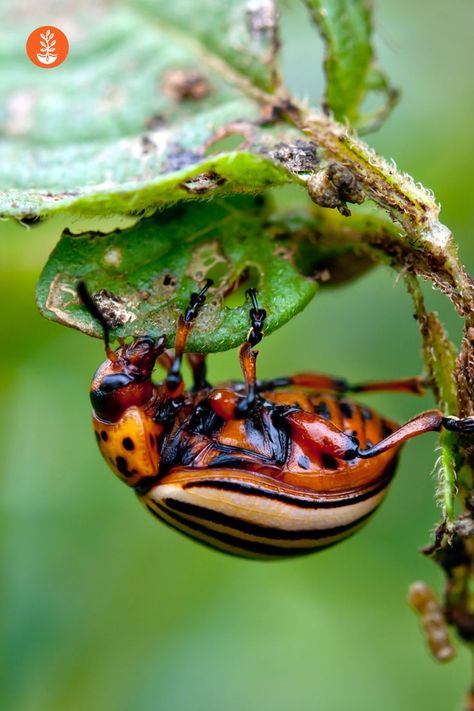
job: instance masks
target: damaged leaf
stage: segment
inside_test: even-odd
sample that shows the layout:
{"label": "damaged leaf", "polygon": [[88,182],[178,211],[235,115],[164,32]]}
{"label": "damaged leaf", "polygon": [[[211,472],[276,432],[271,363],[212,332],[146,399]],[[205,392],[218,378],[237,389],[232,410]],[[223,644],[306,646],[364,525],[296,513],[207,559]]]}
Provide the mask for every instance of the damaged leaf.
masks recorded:
{"label": "damaged leaf", "polygon": [[324,217],[319,221],[310,215],[274,215],[261,200],[242,196],[225,200],[214,200],[204,210],[197,204],[180,205],[145,219],[129,229],[105,234],[94,232],[76,235],[66,230],[51,256],[39,280],[37,295],[40,311],[47,317],[101,338],[100,327],[80,303],[76,291],[78,282],[82,279],[113,330],[113,336],[165,335],[168,347],[173,345],[177,318],[187,306],[190,294],[210,278],[214,284],[198,317],[189,341],[189,350],[212,352],[237,346],[244,341],[249,327],[248,306],[244,291],[251,286],[258,289],[259,300],[268,313],[266,333],[273,331],[302,309],[315,294],[319,282],[336,284],[352,278],[369,268],[372,262],[354,249],[354,235],[347,239],[325,229]]}
{"label": "damaged leaf", "polygon": [[[391,109],[397,97],[397,92],[390,86],[386,77],[376,64],[372,43],[372,6],[369,0],[305,0],[311,16],[318,27],[326,46],[325,60],[324,64],[326,76],[326,105],[337,120],[343,122],[348,121],[356,128],[368,130],[381,121]],[[364,112],[363,103],[370,93],[382,94],[383,100],[382,106],[371,113]]]}
{"label": "damaged leaf", "polygon": [[[6,2],[0,9],[4,38],[0,47],[0,62],[9,69],[0,76],[0,215],[28,220],[65,210],[88,215],[145,211],[218,191],[224,193],[260,190],[292,180],[295,172],[270,154],[275,145],[301,139],[301,132],[283,127],[262,127],[262,106],[258,96],[272,97],[279,86],[277,16],[272,0],[237,0],[231,4],[206,0],[196,4],[193,0],[138,0],[132,3],[119,0],[78,3],[68,16],[67,33],[71,50],[63,65],[45,72],[25,58],[24,38],[49,15],[55,15],[56,2],[47,0],[39,5],[27,0],[21,3]],[[212,145],[215,137],[224,134],[231,124],[241,134],[235,150],[214,151]],[[186,184],[204,173],[218,176],[200,191],[186,190]]]}

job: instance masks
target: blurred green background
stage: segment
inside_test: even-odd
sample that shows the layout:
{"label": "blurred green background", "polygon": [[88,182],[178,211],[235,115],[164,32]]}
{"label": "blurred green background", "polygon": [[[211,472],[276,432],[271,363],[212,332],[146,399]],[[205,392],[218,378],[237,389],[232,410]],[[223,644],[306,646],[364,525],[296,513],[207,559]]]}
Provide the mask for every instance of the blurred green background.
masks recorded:
{"label": "blurred green background", "polygon": [[[326,552],[289,562],[264,563],[235,559],[207,549],[158,524],[113,477],[101,459],[91,432],[87,389],[91,376],[104,354],[100,343],[41,319],[34,304],[35,281],[66,220],[58,218],[29,230],[10,223],[0,223],[1,363],[0,455],[3,469],[3,505],[6,650],[6,707],[18,711],[188,711],[257,709],[261,711],[418,710],[444,711],[458,708],[469,679],[469,659],[465,652],[445,668],[428,657],[416,618],[405,602],[408,583],[420,577],[440,587],[438,571],[416,551],[426,542],[439,514],[434,503],[435,436],[428,436],[407,445],[389,498],[370,525],[354,538]],[[401,103],[385,126],[368,142],[434,191],[443,206],[442,217],[456,234],[464,263],[474,271],[472,168],[474,154],[472,62],[474,11],[472,0],[448,4],[441,0],[378,0],[376,10],[377,44],[380,61],[403,92]],[[419,340],[409,301],[393,274],[380,268],[353,285],[320,294],[304,312],[262,344],[259,366],[266,377],[311,369],[336,373],[354,380],[412,375],[420,372]],[[289,84],[301,95],[317,100],[321,91],[320,50],[303,7],[287,2],[284,14],[285,62]],[[401,421],[430,405],[432,400],[378,395],[366,400]],[[235,351],[211,358],[211,377],[216,380],[239,374]],[[445,301],[427,288],[428,302],[438,308],[454,336],[459,336],[459,321]]]}

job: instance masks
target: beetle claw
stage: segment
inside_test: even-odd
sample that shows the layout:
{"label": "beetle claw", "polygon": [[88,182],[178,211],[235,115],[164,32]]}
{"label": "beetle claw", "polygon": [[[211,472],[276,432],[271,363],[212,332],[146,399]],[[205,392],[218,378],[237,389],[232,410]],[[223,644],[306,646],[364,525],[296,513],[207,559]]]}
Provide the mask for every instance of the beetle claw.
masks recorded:
{"label": "beetle claw", "polygon": [[474,434],[474,417],[459,418],[455,417],[443,417],[442,423],[445,429],[455,432],[465,434]]}

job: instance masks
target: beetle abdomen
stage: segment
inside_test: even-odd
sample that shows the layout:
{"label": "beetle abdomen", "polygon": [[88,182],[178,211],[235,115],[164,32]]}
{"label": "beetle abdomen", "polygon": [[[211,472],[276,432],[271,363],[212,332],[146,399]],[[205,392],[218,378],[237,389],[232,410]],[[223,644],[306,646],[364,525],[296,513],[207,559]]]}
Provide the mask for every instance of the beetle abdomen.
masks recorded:
{"label": "beetle abdomen", "polygon": [[390,478],[388,473],[376,488],[326,496],[280,483],[268,477],[235,470],[193,471],[180,469],[169,473],[141,499],[151,513],[187,535],[211,546],[240,556],[256,558],[279,558],[304,554],[330,546],[354,533],[370,516],[381,502],[387,490]]}

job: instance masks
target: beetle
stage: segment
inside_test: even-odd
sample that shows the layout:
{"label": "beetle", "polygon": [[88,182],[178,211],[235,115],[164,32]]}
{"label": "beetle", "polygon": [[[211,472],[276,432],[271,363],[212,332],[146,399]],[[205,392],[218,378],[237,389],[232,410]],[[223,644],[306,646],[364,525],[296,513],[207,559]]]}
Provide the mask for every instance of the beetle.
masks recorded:
{"label": "beetle", "polygon": [[[250,330],[239,354],[244,381],[212,386],[207,382],[205,354],[188,354],[194,380],[192,388],[186,391],[181,371],[188,335],[212,284],[209,280],[200,291],[191,294],[189,306],[178,319],[174,354],[164,349],[164,338],[139,337],[115,350],[110,347],[108,323],[83,284],[78,287],[80,298],[93,317],[103,326],[107,357],[94,376],[90,392],[93,426],[101,453],[115,474],[133,489],[149,513],[187,535],[213,547],[239,556],[268,559],[292,556],[324,549],[353,534],[366,522],[384,499],[396,468],[399,451],[404,442],[423,433],[443,429],[466,434],[474,433],[474,419],[445,416],[437,409],[426,411],[401,426],[347,397],[350,392],[394,391],[421,394],[426,383],[419,377],[351,386],[345,381],[312,372],[270,380],[258,380],[256,374],[257,344],[261,341],[267,312],[259,306],[255,289],[248,289]],[[156,362],[166,369],[166,377],[157,384],[151,379]]]}

